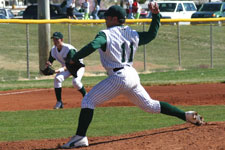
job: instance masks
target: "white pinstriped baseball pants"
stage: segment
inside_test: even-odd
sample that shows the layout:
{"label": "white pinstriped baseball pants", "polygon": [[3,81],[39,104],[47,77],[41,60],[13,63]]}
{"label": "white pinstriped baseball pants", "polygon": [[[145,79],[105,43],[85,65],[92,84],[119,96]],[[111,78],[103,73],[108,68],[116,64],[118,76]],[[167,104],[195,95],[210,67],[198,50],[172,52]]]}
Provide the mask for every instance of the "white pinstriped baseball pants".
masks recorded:
{"label": "white pinstriped baseball pants", "polygon": [[160,105],[159,101],[151,99],[149,95],[140,83],[140,79],[136,71],[133,67],[132,67],[127,66],[122,69],[114,73],[113,71],[108,71],[109,76],[105,79],[92,88],[90,92],[83,98],[82,103],[82,108],[88,108],[93,109],[97,106],[108,100],[109,100],[121,94],[123,94],[128,97],[131,102],[138,106],[145,111],[151,113],[160,113]]}

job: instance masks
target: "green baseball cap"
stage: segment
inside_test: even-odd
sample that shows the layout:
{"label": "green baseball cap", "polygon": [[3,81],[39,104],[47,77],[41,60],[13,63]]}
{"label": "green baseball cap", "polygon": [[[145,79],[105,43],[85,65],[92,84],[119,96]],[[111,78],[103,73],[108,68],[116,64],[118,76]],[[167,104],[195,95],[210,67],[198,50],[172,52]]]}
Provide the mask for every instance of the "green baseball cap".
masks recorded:
{"label": "green baseball cap", "polygon": [[63,39],[63,34],[60,32],[54,32],[51,38],[62,39]]}
{"label": "green baseball cap", "polygon": [[121,8],[123,7],[116,5],[111,6],[107,11],[106,11],[104,15],[105,17],[110,16],[115,17],[113,16],[117,16],[119,20],[120,19],[126,19],[126,13],[125,9]]}

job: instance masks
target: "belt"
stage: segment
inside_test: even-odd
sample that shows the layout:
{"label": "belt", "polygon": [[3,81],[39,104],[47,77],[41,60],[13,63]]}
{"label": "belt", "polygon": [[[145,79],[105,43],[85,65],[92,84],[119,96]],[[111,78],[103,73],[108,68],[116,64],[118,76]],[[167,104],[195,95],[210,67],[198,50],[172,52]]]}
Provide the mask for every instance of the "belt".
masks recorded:
{"label": "belt", "polygon": [[124,69],[124,67],[119,67],[121,68],[115,68],[114,67],[113,72],[116,72],[122,69]]}

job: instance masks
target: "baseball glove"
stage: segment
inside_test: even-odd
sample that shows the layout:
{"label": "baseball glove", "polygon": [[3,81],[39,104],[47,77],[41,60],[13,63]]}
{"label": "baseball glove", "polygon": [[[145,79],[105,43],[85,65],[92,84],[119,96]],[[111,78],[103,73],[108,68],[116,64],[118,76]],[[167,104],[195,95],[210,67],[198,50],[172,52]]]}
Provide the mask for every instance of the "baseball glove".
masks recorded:
{"label": "baseball glove", "polygon": [[55,73],[55,69],[51,66],[47,66],[44,70],[41,70],[42,74],[48,76],[49,75],[53,75]]}

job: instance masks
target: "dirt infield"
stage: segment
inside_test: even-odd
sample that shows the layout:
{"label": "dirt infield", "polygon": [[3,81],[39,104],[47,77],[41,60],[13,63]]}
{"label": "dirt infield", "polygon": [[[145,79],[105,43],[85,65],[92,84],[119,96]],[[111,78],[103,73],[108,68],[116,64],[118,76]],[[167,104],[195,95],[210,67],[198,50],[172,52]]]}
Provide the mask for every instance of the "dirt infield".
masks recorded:
{"label": "dirt infield", "polygon": [[[145,131],[121,136],[107,137],[93,137],[89,138],[89,142],[90,146],[86,148],[79,148],[83,150],[161,150],[216,150],[225,150],[225,122],[210,122],[205,125],[199,127],[187,123],[171,127]],[[192,85],[181,85],[159,86],[149,86],[144,88],[150,93],[152,98],[168,102],[174,105],[225,105],[225,84],[194,84]],[[34,89],[30,90],[0,91],[0,111],[36,110],[43,109],[52,109],[55,103],[54,89]],[[7,142],[0,142],[0,150],[53,150],[69,140],[69,138],[65,139],[35,140],[29,141]],[[80,107],[81,101],[81,97],[80,93],[71,88],[63,88],[63,93],[62,95],[64,103],[64,108]],[[101,105],[101,107],[114,106],[133,106],[125,96],[118,96],[112,100]]]}

